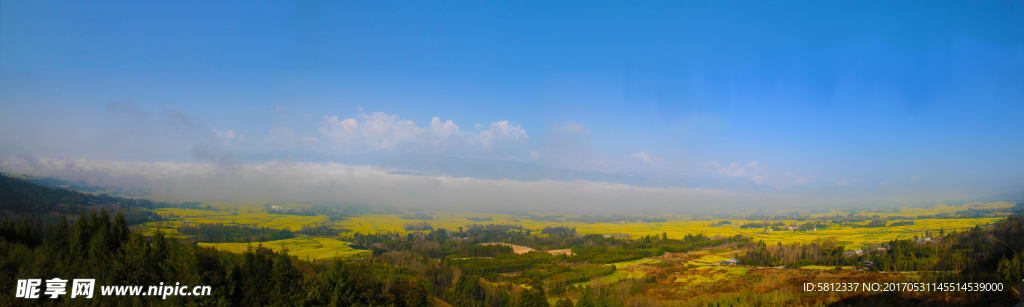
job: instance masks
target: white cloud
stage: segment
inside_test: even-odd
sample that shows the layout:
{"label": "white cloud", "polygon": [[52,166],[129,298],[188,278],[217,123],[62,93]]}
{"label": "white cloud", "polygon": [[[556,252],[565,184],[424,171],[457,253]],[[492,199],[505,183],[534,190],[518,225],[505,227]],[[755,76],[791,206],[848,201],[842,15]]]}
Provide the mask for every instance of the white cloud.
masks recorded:
{"label": "white cloud", "polygon": [[[727,177],[739,177],[760,183],[766,178],[764,177],[753,173],[759,169],[759,162],[753,161],[745,165],[735,162],[726,167],[717,170],[716,173]],[[713,161],[706,165],[712,166],[716,166],[719,164],[715,161]]]}
{"label": "white cloud", "polygon": [[845,187],[857,184],[861,181],[861,179],[856,177],[850,176],[837,176],[833,178],[833,179],[836,186]]}
{"label": "white cloud", "polygon": [[711,162],[702,165],[704,165],[710,167],[715,167],[715,168],[719,167],[719,162],[715,161],[711,161]]}
{"label": "white cloud", "polygon": [[429,131],[434,135],[440,137],[446,137],[455,134],[459,133],[459,127],[452,122],[451,120],[441,123],[439,117],[433,117],[431,121],[430,129]]}
{"label": "white cloud", "polygon": [[554,127],[553,132],[558,134],[575,135],[583,135],[591,133],[587,126],[574,122],[565,122],[559,124]]}
{"label": "white cloud", "polygon": [[642,151],[637,153],[630,156],[633,160],[636,160],[648,163],[651,163],[652,161],[650,157],[646,152]]}
{"label": "white cloud", "polygon": [[324,122],[321,122],[319,132],[324,135],[338,138],[349,139],[354,136],[359,126],[358,121],[355,119],[338,120],[336,116],[325,117]]}
{"label": "white cloud", "polygon": [[795,183],[800,184],[805,184],[810,181],[808,180],[810,179],[805,178],[799,178],[795,180]]}
{"label": "white cloud", "polygon": [[402,153],[452,153],[481,152],[505,149],[509,146],[521,144],[530,138],[521,126],[511,124],[507,121],[491,123],[487,130],[476,132],[463,131],[451,120],[443,121],[438,117],[432,118],[428,127],[421,128],[412,121],[402,119],[398,116],[378,112],[370,114],[360,114],[356,118],[340,119],[335,116],[326,116],[320,124],[319,132],[323,135],[333,151],[348,153],[381,152]]}
{"label": "white cloud", "polygon": [[217,137],[223,139],[234,139],[236,136],[233,130],[225,131],[219,131],[213,128],[212,133],[215,137]]}
{"label": "white cloud", "polygon": [[501,121],[499,122],[491,123],[489,129],[482,131],[478,134],[470,138],[470,143],[474,143],[485,149],[490,149],[496,144],[500,142],[519,143],[526,141],[528,137],[524,129],[519,126],[514,126],[508,123],[508,121]]}
{"label": "white cloud", "polygon": [[310,136],[305,136],[301,138],[304,143],[318,143],[319,141],[320,140],[316,137]]}
{"label": "white cloud", "polygon": [[727,167],[718,170],[717,173],[721,175],[732,177],[749,177],[751,171],[758,168],[758,162],[754,161],[742,166],[737,162],[732,163]]}
{"label": "white cloud", "polygon": [[542,154],[539,152],[535,150],[531,152],[530,157],[530,158],[535,160],[541,158]]}

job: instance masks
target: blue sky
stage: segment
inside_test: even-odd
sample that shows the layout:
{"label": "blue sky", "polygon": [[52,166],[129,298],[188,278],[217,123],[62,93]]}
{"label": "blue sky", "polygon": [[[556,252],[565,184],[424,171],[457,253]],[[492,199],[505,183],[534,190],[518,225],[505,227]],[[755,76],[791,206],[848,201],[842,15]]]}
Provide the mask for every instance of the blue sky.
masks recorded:
{"label": "blue sky", "polygon": [[[273,161],[375,166],[384,171],[408,171],[428,178],[588,181],[647,188],[716,190],[737,194],[732,203],[756,205],[762,197],[778,197],[777,203],[892,204],[963,200],[1024,189],[1024,30],[1024,5],[1019,2],[719,2],[627,3],[615,2],[499,3],[482,1],[434,3],[325,2],[57,2],[5,1],[0,6],[0,152],[6,170],[99,180],[129,176],[70,171],[61,161],[116,163],[215,165],[222,168],[264,166]],[[37,158],[56,164],[41,168]],[[358,200],[375,203],[371,195]]]}

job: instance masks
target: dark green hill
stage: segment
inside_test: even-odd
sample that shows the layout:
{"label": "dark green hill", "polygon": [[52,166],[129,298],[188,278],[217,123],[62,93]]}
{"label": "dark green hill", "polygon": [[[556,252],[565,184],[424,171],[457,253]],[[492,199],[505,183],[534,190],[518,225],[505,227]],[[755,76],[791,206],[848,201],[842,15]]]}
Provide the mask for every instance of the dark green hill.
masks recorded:
{"label": "dark green hill", "polygon": [[46,215],[59,214],[76,215],[83,211],[92,208],[106,208],[112,212],[123,210],[129,223],[136,224],[160,219],[160,217],[148,210],[157,206],[150,200],[118,197],[102,194],[97,195],[59,188],[48,187],[24,181],[4,174],[0,174],[0,211],[4,216],[19,215]]}
{"label": "dark green hill", "polygon": [[149,189],[128,188],[96,186],[90,185],[86,182],[81,180],[75,181],[70,181],[46,177],[39,177],[24,175],[13,175],[12,177],[19,180],[40,185],[45,187],[58,188],[89,193],[99,193],[108,194],[116,196],[129,197],[145,197],[150,195]]}

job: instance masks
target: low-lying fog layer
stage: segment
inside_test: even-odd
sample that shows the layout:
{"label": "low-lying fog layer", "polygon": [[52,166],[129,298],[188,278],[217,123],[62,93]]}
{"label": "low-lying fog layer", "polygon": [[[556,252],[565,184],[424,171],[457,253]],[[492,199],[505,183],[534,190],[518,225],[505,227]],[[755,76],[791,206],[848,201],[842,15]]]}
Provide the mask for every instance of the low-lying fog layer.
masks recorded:
{"label": "low-lying fog layer", "polygon": [[355,166],[332,163],[287,162],[277,161],[226,166],[202,162],[185,163],[163,162],[106,162],[87,160],[4,158],[0,164],[3,172],[85,181],[92,185],[151,189],[152,196],[182,200],[281,202],[339,202],[427,209],[488,210],[525,210],[541,212],[584,213],[637,212],[685,212],[727,209],[762,209],[814,204],[815,200],[808,197],[780,195],[756,195],[709,189],[687,188],[650,188],[603,182],[542,180],[526,181],[480,179],[465,177],[406,175],[394,170],[370,166]]}

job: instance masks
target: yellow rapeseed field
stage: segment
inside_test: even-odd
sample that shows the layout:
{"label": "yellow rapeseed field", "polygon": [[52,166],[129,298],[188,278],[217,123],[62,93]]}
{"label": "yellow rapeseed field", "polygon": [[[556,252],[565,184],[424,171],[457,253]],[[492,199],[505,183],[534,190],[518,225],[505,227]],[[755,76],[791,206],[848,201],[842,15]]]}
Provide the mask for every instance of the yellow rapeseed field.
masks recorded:
{"label": "yellow rapeseed field", "polygon": [[[535,233],[546,227],[566,226],[576,228],[578,234],[594,234],[609,235],[615,233],[627,234],[633,237],[667,235],[671,238],[681,238],[688,234],[701,234],[711,237],[747,236],[771,244],[807,243],[831,237],[835,238],[849,249],[861,248],[868,244],[878,244],[894,239],[905,239],[924,235],[926,231],[937,232],[941,229],[947,231],[960,230],[997,221],[1002,218],[932,219],[915,219],[914,225],[876,228],[832,227],[815,231],[782,231],[766,232],[762,229],[740,229],[739,224],[767,221],[742,219],[753,213],[739,213],[735,219],[695,219],[689,216],[677,215],[662,215],[666,222],[644,223],[627,222],[590,224],[570,221],[561,218],[554,221],[533,221],[524,216],[499,213],[483,213],[464,211],[422,211],[417,213],[432,216],[432,220],[403,219],[400,214],[369,214],[331,222],[324,216],[305,216],[272,214],[266,213],[265,205],[244,203],[211,203],[218,211],[166,208],[153,210],[162,215],[176,216],[178,220],[187,220],[194,223],[224,223],[298,231],[304,226],[312,226],[325,224],[364,234],[392,232],[404,235],[410,233],[404,226],[408,224],[427,223],[435,229],[443,228],[453,230],[476,224],[510,224],[519,225]],[[991,209],[1012,207],[1014,203],[971,203],[959,205],[939,205],[927,207],[911,207],[857,211],[859,215],[880,219],[905,217],[909,218],[974,209]],[[823,213],[811,213],[805,210],[800,213],[810,217],[847,216],[848,212],[836,209]],[[799,225],[809,221],[783,220],[786,225]],[[173,228],[181,225],[174,222],[164,222],[163,228]],[[305,204],[277,204],[282,207],[301,208]],[[718,221],[729,220],[733,225],[718,226]],[[151,230],[157,226],[147,222],[146,228]],[[533,212],[537,216],[545,216],[551,213]],[[471,219],[490,219],[483,222]],[[576,217],[572,215],[557,214],[569,217]]]}
{"label": "yellow rapeseed field", "polygon": [[[276,251],[287,250],[289,255],[296,256],[301,259],[308,259],[312,260],[325,259],[340,257],[345,258],[362,257],[366,256],[369,252],[368,250],[356,250],[346,244],[348,242],[327,238],[299,237],[290,239],[262,242],[262,246]],[[198,243],[199,246],[204,246],[213,247],[219,250],[229,251],[238,253],[246,251],[251,246],[254,248],[261,243]]]}
{"label": "yellow rapeseed field", "polygon": [[243,225],[255,227],[264,227],[276,229],[287,229],[293,231],[300,231],[305,225],[314,226],[328,222],[327,216],[309,216],[269,214],[263,206],[245,205],[230,206],[226,205],[214,206],[221,211],[169,208],[160,208],[153,211],[164,216],[174,216],[178,219],[185,220],[195,223],[214,223]]}

